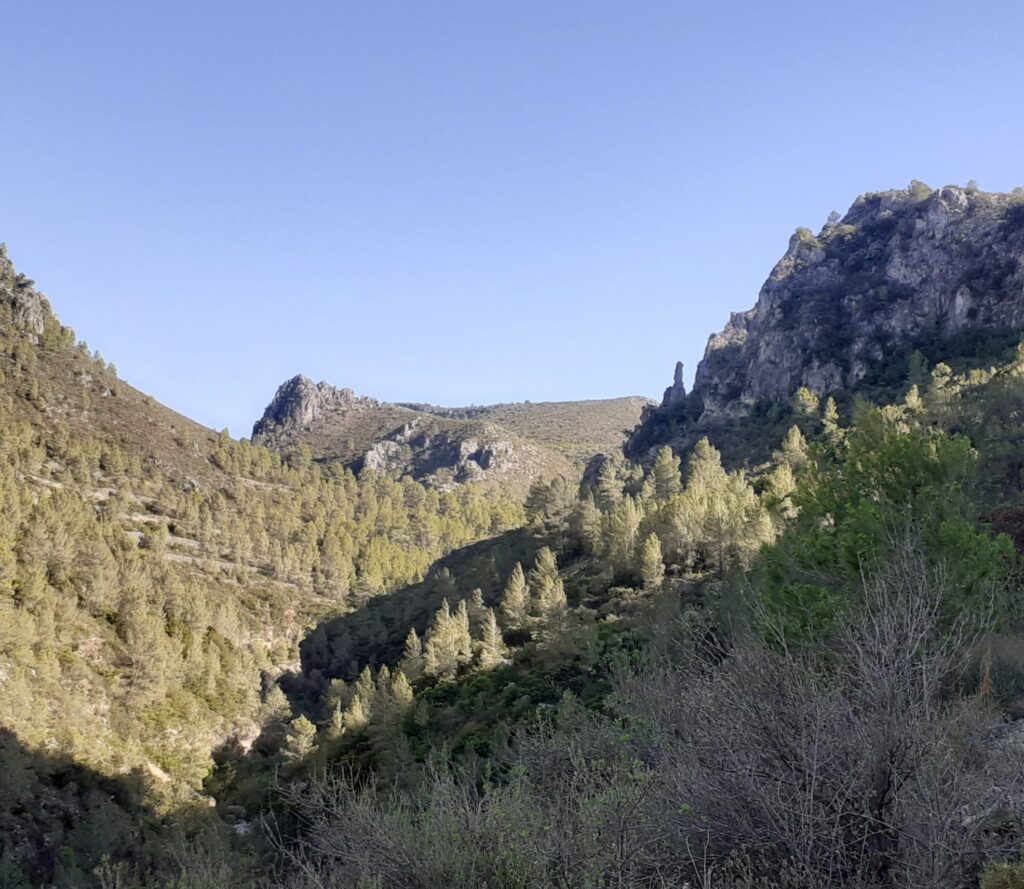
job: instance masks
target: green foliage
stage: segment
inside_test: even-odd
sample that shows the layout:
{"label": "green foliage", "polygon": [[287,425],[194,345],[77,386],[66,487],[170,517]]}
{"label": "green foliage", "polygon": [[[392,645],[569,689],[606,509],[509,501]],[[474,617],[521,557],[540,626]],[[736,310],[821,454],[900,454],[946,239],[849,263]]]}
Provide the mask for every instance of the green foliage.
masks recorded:
{"label": "green foliage", "polygon": [[946,436],[918,423],[907,409],[862,409],[854,425],[835,446],[818,448],[792,499],[800,513],[791,530],[764,554],[757,584],[763,600],[782,621],[788,639],[819,639],[831,632],[844,610],[856,605],[855,593],[864,574],[876,571],[908,535],[919,540],[929,557],[931,569],[947,574],[956,597],[943,604],[949,617],[967,610],[981,614],[1007,581],[1014,554],[1007,539],[989,535],[976,526],[977,510],[973,500],[977,456],[967,439]]}

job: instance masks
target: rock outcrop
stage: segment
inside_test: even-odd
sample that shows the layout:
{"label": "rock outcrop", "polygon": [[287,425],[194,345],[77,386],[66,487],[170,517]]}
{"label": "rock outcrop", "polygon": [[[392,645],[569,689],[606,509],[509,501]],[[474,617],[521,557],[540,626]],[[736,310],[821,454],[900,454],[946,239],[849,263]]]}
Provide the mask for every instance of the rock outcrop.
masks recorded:
{"label": "rock outcrop", "polygon": [[894,354],[923,343],[938,349],[969,331],[1024,330],[1024,189],[1001,195],[951,185],[934,191],[916,181],[908,188],[859,197],[842,219],[834,214],[818,234],[799,228],[766,281],[753,308],[732,315],[722,331],[711,336],[696,372],[692,398],[676,397],[677,385],[671,386],[661,407],[648,411],[628,450],[639,457],[666,436],[649,434],[652,423],[678,433],[678,423],[665,422],[672,412],[688,409],[690,427],[744,417],[759,403],[785,401],[803,386],[820,396],[855,389],[868,374],[889,362]]}
{"label": "rock outcrop", "polygon": [[340,389],[299,375],[283,383],[253,430],[253,441],[282,451],[300,443],[309,447],[314,459],[343,462],[357,472],[365,469],[397,476],[408,476],[443,489],[470,482],[498,485],[525,492],[534,479],[578,472],[595,453],[620,450],[627,429],[634,427],[649,400],[638,397],[561,403],[525,403],[449,408],[410,403],[397,404],[355,395],[351,389]]}
{"label": "rock outcrop", "polygon": [[662,407],[667,407],[684,399],[687,393],[683,378],[684,372],[684,365],[682,361],[677,361],[675,368],[673,384],[666,389],[663,396]]}
{"label": "rock outcrop", "polygon": [[13,323],[31,338],[36,339],[42,335],[48,319],[53,316],[47,299],[35,289],[33,281],[17,271],[9,258],[5,244],[0,244],[0,305],[8,307]]}
{"label": "rock outcrop", "polygon": [[283,430],[293,430],[309,427],[330,412],[378,408],[380,404],[376,399],[356,396],[353,390],[348,388],[336,388],[325,382],[315,383],[309,378],[300,374],[286,381],[281,385],[259,421],[254,425],[253,440],[261,440]]}

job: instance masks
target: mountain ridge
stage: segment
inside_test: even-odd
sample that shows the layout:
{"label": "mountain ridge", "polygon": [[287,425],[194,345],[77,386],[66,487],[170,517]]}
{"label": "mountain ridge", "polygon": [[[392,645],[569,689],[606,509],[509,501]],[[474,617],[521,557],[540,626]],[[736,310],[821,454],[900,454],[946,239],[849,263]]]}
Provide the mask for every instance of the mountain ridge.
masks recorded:
{"label": "mountain ridge", "polygon": [[461,483],[509,484],[523,491],[537,478],[578,473],[596,453],[621,449],[621,444],[640,418],[641,410],[652,401],[641,396],[559,402],[524,402],[448,407],[412,402],[386,402],[323,382],[317,383],[301,374],[284,381],[253,430],[252,441],[280,450],[304,443],[316,459],[416,478],[443,489]]}

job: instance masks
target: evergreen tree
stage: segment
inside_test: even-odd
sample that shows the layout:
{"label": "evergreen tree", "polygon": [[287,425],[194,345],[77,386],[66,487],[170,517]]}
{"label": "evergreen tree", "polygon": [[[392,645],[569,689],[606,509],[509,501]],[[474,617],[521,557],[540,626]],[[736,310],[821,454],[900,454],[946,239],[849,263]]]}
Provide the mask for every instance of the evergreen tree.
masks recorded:
{"label": "evergreen tree", "polygon": [[356,732],[366,727],[370,720],[371,714],[371,708],[358,691],[353,696],[344,714],[342,721],[346,732]]}
{"label": "evergreen tree", "polygon": [[794,425],[789,430],[783,441],[781,451],[783,460],[793,469],[797,470],[805,464],[808,456],[806,440],[798,427]]}
{"label": "evergreen tree", "polygon": [[467,603],[464,599],[459,602],[451,623],[453,640],[453,646],[457,663],[461,664],[469,661],[472,656],[472,638],[470,617]]}
{"label": "evergreen tree", "polygon": [[410,629],[405,641],[403,656],[401,662],[401,672],[406,680],[416,682],[423,674],[424,670],[423,653],[421,641],[414,627]]}
{"label": "evergreen tree", "polygon": [[561,615],[568,608],[563,582],[559,574],[555,554],[550,548],[544,547],[539,552],[529,578],[529,586],[532,594],[534,611],[545,620]]}
{"label": "evergreen tree", "polygon": [[792,404],[794,411],[797,415],[810,418],[817,416],[820,408],[820,399],[808,387],[802,386],[795,393],[792,400]]}
{"label": "evergreen tree", "polygon": [[399,670],[392,676],[391,689],[391,698],[393,705],[399,712],[404,713],[411,706],[414,701],[414,693],[411,684],[404,671]]}
{"label": "evergreen tree", "polygon": [[577,502],[572,519],[572,530],[587,553],[594,555],[600,551],[602,541],[601,536],[601,514],[596,505],[593,496],[589,493]]}
{"label": "evergreen tree", "polygon": [[306,716],[300,716],[292,722],[288,732],[284,749],[284,757],[293,760],[300,760],[305,758],[315,749],[316,727]]}
{"label": "evergreen tree", "polygon": [[613,569],[618,572],[629,570],[633,563],[637,538],[643,515],[640,507],[634,497],[626,495],[616,504],[605,518],[605,551]]}
{"label": "evergreen tree", "polygon": [[822,420],[824,433],[827,441],[834,446],[838,444],[842,439],[843,433],[840,423],[840,419],[836,403],[833,397],[829,397],[826,402]]}
{"label": "evergreen tree", "polygon": [[680,492],[682,488],[682,481],[680,468],[681,464],[679,458],[674,455],[670,447],[666,446],[659,450],[652,471],[655,497],[660,500],[666,500]]}
{"label": "evergreen tree", "polygon": [[644,540],[641,548],[640,571],[645,590],[655,591],[661,588],[665,575],[665,568],[660,540],[655,533],[649,533]]}
{"label": "evergreen tree", "polygon": [[501,609],[507,623],[511,627],[518,627],[522,625],[527,615],[529,607],[529,591],[521,563],[517,562],[506,584],[501,601]]}
{"label": "evergreen tree", "polygon": [[622,483],[618,476],[616,463],[610,458],[606,458],[602,464],[598,476],[596,500],[599,509],[605,513],[609,512],[622,497]]}
{"label": "evergreen tree", "polygon": [[484,669],[491,669],[503,662],[507,655],[507,651],[498,622],[493,609],[487,609],[479,652],[479,665]]}

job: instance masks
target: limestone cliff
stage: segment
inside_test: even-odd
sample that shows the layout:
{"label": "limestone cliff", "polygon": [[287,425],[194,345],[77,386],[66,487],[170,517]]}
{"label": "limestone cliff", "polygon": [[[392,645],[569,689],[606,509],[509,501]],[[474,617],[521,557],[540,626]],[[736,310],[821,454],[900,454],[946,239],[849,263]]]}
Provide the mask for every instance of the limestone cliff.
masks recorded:
{"label": "limestone cliff", "polygon": [[43,295],[36,291],[32,280],[17,272],[7,253],[6,245],[0,243],[0,305],[7,307],[11,314],[11,319],[19,329],[33,338],[38,338],[44,331],[47,320],[53,316],[49,304]]}
{"label": "limestone cliff", "polygon": [[969,333],[1024,330],[1024,189],[1001,195],[951,185],[934,191],[916,181],[909,188],[860,196],[841,220],[835,213],[818,234],[799,228],[763,286],[753,309],[733,314],[722,331],[711,336],[695,375],[694,390],[684,404],[668,397],[660,408],[649,411],[627,448],[637,457],[666,441],[678,440],[682,425],[692,430],[747,416],[760,404],[784,401],[803,385],[818,395],[852,391],[896,356],[921,346],[939,359],[945,346]]}

